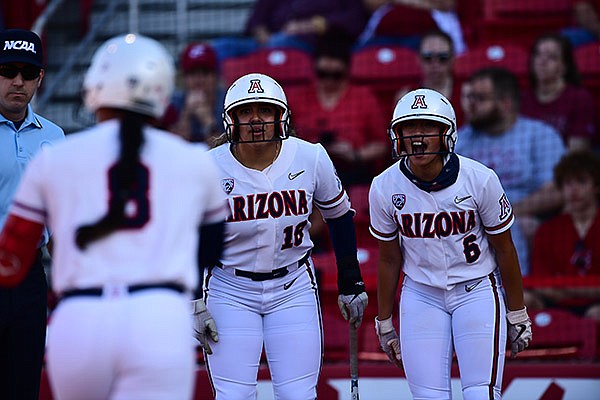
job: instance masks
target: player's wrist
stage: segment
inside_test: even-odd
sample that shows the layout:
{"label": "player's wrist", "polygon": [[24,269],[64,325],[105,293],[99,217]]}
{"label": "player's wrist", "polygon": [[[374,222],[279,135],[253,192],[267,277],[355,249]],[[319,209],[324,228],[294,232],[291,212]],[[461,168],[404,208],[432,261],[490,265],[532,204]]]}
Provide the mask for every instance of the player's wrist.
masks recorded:
{"label": "player's wrist", "polygon": [[203,300],[204,299],[194,299],[196,300],[192,300],[192,314],[198,314],[207,310],[206,306]]}
{"label": "player's wrist", "polygon": [[506,317],[508,321],[511,325],[515,325],[521,323],[523,323],[529,320],[529,317],[527,312],[527,308],[524,306],[522,309],[513,311],[508,310]]}
{"label": "player's wrist", "polygon": [[381,334],[385,334],[390,332],[394,330],[392,317],[391,314],[388,318],[381,320],[377,317],[379,316],[375,317],[375,323],[377,332]]}

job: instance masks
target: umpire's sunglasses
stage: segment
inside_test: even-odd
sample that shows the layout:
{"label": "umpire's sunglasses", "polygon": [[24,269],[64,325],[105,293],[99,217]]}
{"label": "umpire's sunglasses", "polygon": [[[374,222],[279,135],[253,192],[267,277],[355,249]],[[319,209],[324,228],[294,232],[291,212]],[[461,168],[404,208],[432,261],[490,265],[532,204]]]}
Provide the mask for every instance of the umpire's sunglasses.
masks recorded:
{"label": "umpire's sunglasses", "polygon": [[9,65],[0,65],[0,76],[10,79],[14,79],[20,72],[23,79],[28,80],[34,80],[40,76],[41,69],[38,67],[32,65],[28,65],[20,68],[15,66]]}

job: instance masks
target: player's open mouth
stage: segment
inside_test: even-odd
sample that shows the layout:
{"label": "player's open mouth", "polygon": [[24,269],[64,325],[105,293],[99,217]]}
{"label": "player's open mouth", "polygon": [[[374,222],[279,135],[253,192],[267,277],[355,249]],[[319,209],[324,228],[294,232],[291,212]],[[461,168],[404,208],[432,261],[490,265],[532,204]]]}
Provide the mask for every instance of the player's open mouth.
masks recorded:
{"label": "player's open mouth", "polygon": [[413,141],[411,142],[412,154],[423,154],[425,151],[427,146],[426,145],[423,141]]}

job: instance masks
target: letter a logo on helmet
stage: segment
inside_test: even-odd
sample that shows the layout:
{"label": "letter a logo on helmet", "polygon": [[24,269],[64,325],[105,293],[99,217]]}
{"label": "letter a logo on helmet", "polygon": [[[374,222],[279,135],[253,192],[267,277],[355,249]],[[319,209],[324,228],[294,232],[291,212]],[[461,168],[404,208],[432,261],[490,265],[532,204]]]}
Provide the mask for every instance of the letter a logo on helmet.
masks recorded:
{"label": "letter a logo on helmet", "polygon": [[412,104],[411,108],[414,109],[427,109],[428,107],[426,103],[425,102],[425,95],[415,95],[413,104]]}
{"label": "letter a logo on helmet", "polygon": [[250,80],[250,88],[248,89],[248,93],[264,93],[264,89],[261,86],[260,80],[258,79],[254,79]]}

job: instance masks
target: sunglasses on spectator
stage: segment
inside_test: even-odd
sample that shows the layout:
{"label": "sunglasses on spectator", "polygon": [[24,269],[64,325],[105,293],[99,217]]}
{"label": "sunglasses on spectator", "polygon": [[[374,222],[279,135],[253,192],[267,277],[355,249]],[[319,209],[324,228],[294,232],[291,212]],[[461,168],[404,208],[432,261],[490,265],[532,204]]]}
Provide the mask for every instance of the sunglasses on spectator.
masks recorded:
{"label": "sunglasses on spectator", "polygon": [[24,67],[17,67],[9,65],[0,65],[0,76],[10,79],[14,79],[20,72],[23,79],[28,80],[33,80],[39,77],[41,69],[38,67],[32,65],[28,65]]}
{"label": "sunglasses on spectator", "polygon": [[316,72],[316,76],[321,79],[341,80],[342,79],[346,76],[347,72],[342,70],[332,71],[317,69]]}
{"label": "sunglasses on spectator", "polygon": [[436,53],[430,52],[426,52],[420,54],[421,59],[427,62],[430,62],[434,60],[434,59],[441,63],[445,63],[446,62],[451,58],[451,54],[447,52],[442,52]]}

